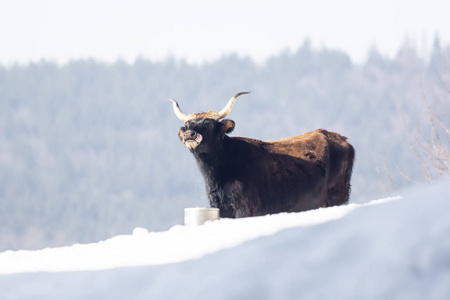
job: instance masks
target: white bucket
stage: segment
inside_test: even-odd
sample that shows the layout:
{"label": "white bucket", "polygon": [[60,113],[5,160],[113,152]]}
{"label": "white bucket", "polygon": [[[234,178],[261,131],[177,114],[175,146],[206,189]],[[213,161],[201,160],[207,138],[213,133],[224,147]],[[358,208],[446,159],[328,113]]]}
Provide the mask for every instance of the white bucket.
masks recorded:
{"label": "white bucket", "polygon": [[208,221],[212,221],[220,219],[219,218],[219,209],[217,208],[185,208],[185,216],[184,220],[185,226],[197,226],[202,225]]}

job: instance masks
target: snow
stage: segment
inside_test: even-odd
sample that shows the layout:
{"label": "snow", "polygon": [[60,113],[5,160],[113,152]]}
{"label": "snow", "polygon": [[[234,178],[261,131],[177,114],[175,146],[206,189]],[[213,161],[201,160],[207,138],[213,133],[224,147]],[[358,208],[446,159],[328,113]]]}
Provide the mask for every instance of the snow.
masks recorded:
{"label": "snow", "polygon": [[[300,213],[287,213],[235,220],[231,219],[224,219],[213,222],[207,222],[204,226],[193,227],[175,226],[166,232],[149,232],[144,228],[135,228],[132,235],[121,235],[98,243],[81,245],[77,244],[70,247],[54,248],[49,248],[38,251],[8,251],[0,255],[0,274],[6,274],[26,272],[57,272],[87,270],[98,270],[129,266],[150,265],[155,265],[179,262],[192,259],[196,259],[223,249],[235,247],[245,242],[262,236],[273,235],[281,230],[289,228],[310,226],[340,218],[362,205],[349,204],[351,205],[316,210]],[[366,205],[376,204],[382,201],[374,201]],[[399,197],[383,200],[388,201]]]}
{"label": "snow", "polygon": [[450,299],[450,178],[429,186],[422,186],[405,192],[399,197],[377,200],[361,205],[353,204],[298,213],[288,213],[236,220],[224,219],[193,228],[178,225],[165,232],[149,232],[144,228],[136,228],[131,235],[120,235],[98,243],[31,251],[7,251],[0,254],[0,299],[299,299]]}

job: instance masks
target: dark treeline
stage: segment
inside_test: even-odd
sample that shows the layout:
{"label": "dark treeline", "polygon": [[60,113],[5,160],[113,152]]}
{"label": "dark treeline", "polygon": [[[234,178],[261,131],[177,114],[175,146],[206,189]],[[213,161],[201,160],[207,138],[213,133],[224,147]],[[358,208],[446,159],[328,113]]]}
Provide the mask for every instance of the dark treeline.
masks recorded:
{"label": "dark treeline", "polygon": [[182,222],[184,207],[208,205],[204,192],[203,181],[189,152],[180,142],[177,135],[181,123],[174,115],[167,98],[177,99],[184,113],[221,109],[232,95],[241,91],[252,91],[239,99],[229,117],[236,122],[235,135],[271,140],[296,135],[319,128],[336,131],[348,137],[357,152],[351,202],[362,202],[391,193],[423,178],[421,167],[416,161],[407,144],[408,126],[428,131],[429,125],[423,98],[441,103],[448,95],[440,85],[445,71],[444,58],[450,51],[437,43],[430,59],[424,60],[417,55],[414,47],[405,45],[392,60],[372,50],[365,64],[355,65],[345,53],[324,49],[313,49],[307,41],[296,51],[283,53],[268,60],[262,65],[255,64],[251,59],[230,55],[210,63],[195,65],[172,59],[161,62],[138,59],[133,65],[122,62],[107,64],[92,60],[75,61],[63,66],[48,62],[33,63],[25,66],[0,67],[0,250],[15,249],[29,249],[82,242],[93,242],[119,234],[130,233],[134,227],[144,227],[150,230],[163,230]]}

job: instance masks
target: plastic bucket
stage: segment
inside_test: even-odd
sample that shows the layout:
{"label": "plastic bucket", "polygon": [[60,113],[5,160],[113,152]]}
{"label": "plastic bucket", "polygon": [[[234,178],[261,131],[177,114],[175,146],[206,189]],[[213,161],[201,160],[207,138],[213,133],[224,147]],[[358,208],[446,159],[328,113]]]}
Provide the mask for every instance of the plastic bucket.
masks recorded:
{"label": "plastic bucket", "polygon": [[185,208],[185,215],[184,220],[185,226],[197,226],[202,225],[208,221],[212,221],[220,219],[219,218],[219,209],[217,208]]}

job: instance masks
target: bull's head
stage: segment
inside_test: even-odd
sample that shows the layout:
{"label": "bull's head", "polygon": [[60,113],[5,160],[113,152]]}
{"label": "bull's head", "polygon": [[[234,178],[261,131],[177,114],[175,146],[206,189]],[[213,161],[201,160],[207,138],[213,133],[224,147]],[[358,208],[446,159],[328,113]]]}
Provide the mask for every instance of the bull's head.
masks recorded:
{"label": "bull's head", "polygon": [[242,92],[235,95],[230,99],[225,107],[220,111],[211,111],[186,115],[181,110],[177,102],[171,98],[167,100],[173,102],[173,108],[176,115],[186,125],[179,130],[179,137],[183,144],[192,151],[196,148],[198,152],[209,152],[211,148],[217,146],[219,142],[223,139],[226,133],[230,133],[234,128],[235,124],[234,121],[225,119],[221,121],[219,121],[228,115],[233,107],[237,97],[244,94],[248,94],[250,92]]}

